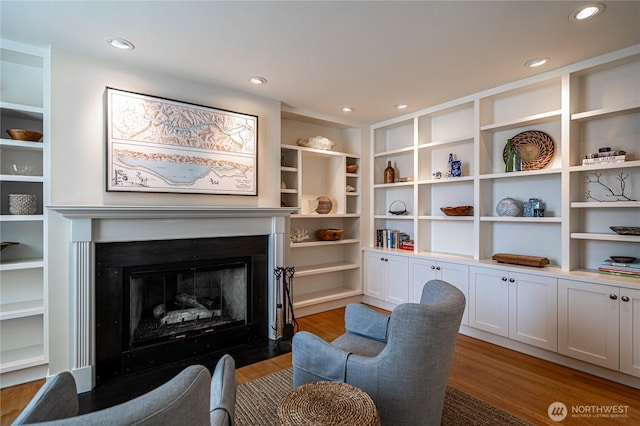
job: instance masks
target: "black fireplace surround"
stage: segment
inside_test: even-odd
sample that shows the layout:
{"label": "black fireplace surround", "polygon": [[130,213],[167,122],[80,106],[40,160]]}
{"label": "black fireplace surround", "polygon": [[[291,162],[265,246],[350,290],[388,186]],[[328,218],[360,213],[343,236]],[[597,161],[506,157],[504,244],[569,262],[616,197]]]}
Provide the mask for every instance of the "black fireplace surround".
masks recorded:
{"label": "black fireplace surround", "polygon": [[233,346],[256,340],[266,339],[268,335],[268,281],[267,268],[269,235],[213,238],[97,243],[95,249],[95,323],[96,385],[101,385],[115,378],[186,360],[190,363],[204,363],[210,358],[219,356]]}

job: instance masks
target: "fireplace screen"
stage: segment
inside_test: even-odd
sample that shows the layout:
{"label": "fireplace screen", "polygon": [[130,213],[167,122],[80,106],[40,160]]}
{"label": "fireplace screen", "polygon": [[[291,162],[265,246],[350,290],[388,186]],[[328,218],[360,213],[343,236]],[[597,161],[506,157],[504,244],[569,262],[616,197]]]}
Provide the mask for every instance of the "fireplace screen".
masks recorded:
{"label": "fireplace screen", "polygon": [[247,264],[243,262],[202,267],[172,268],[137,271],[129,273],[129,336],[128,345],[130,349],[158,341],[185,338],[189,336],[206,333],[225,328],[245,325],[248,321],[247,282]]}

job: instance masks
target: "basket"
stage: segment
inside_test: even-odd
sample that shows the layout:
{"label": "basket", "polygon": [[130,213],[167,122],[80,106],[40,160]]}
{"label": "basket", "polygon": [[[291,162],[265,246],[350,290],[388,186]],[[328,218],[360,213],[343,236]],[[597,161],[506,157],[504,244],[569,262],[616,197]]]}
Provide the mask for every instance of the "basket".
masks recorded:
{"label": "basket", "polygon": [[37,200],[36,195],[28,194],[9,194],[9,213],[13,215],[32,215],[36,213],[37,205]]}
{"label": "basket", "polygon": [[[518,134],[511,139],[512,145],[517,148],[522,159],[522,170],[537,170],[545,168],[551,160],[555,152],[555,144],[552,138],[547,134],[541,131],[526,131]],[[506,163],[507,153],[505,144],[503,151],[503,158]]]}

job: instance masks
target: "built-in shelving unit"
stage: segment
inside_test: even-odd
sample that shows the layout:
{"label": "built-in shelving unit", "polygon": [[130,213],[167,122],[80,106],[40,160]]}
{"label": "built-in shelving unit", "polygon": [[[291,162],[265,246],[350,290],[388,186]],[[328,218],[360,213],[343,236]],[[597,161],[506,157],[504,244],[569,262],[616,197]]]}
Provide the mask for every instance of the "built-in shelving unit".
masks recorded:
{"label": "built-in shelving unit", "polygon": [[[360,156],[362,140],[362,130],[356,126],[318,118],[311,115],[286,111],[282,112],[281,177],[281,205],[299,209],[291,216],[289,233],[298,229],[307,231],[309,238],[300,242],[290,242],[285,258],[287,266],[295,266],[294,305],[296,315],[300,316],[343,305],[358,298],[362,294],[361,273],[361,197],[362,183],[360,167]],[[338,144],[331,151],[298,146],[297,139],[323,135]],[[332,210],[326,214],[320,214],[314,211],[309,203],[321,196],[330,197],[332,204]],[[315,234],[318,229],[342,229],[344,234],[342,239],[335,241],[320,241]],[[347,165],[358,165],[356,172],[347,172]]]}
{"label": "built-in shelving unit", "polygon": [[[49,59],[47,51],[3,40],[0,52],[0,97],[0,153],[0,235],[3,242],[19,242],[0,251],[0,383],[4,387],[46,377],[48,358],[48,295],[46,271],[46,234],[47,218],[43,208],[46,196],[47,138],[48,119],[46,114],[48,101],[47,86]],[[37,211],[34,215],[11,214],[9,210],[8,194],[34,194],[37,199]],[[46,133],[41,142],[22,141],[9,139],[6,130],[11,128],[20,128]],[[12,164],[30,165],[33,169],[28,175],[13,175]]]}
{"label": "built-in shelving unit", "polygon": [[[640,226],[640,127],[640,56],[637,46],[536,77],[509,84],[391,120],[373,125],[371,132],[372,189],[371,208],[373,220],[366,247],[375,248],[377,229],[393,229],[409,234],[415,241],[413,254],[426,254],[486,262],[494,253],[503,252],[548,257],[553,267],[563,271],[596,271],[601,262],[612,254],[640,257],[639,237],[614,233],[608,226]],[[506,173],[503,154],[507,140],[525,131],[543,131],[554,141],[554,152],[546,166],[539,169]],[[541,198],[545,209],[544,217],[500,217],[496,212],[497,203],[508,196],[525,203],[529,198]],[[604,147],[627,152],[626,162],[582,166],[582,158]],[[447,217],[439,207],[473,205],[474,216]],[[408,182],[382,183],[383,171],[390,160],[399,177],[413,177]],[[449,153],[462,163],[462,177],[446,178]],[[395,216],[387,211],[394,200],[402,200],[407,206],[407,215]],[[620,193],[620,179],[625,179],[625,194],[630,200],[597,193],[605,185],[615,193]]]}

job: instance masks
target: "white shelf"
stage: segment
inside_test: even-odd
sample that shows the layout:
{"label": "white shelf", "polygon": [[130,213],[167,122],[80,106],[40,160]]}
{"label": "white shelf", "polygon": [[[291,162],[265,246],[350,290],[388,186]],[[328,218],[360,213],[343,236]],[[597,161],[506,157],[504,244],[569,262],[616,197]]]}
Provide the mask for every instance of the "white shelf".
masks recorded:
{"label": "white shelf", "polygon": [[568,169],[572,172],[579,172],[599,170],[614,169],[618,169],[634,167],[640,167],[640,160],[634,160],[632,161],[627,161],[620,163],[606,163],[587,165],[572,166]]}
{"label": "white shelf", "polygon": [[44,221],[44,215],[0,215],[0,222],[27,222]]}
{"label": "white shelf", "polygon": [[412,186],[416,182],[414,181],[409,181],[407,182],[398,182],[394,183],[378,184],[374,184],[373,187],[377,189],[378,188],[402,187],[408,187]]}
{"label": "white shelf", "polygon": [[474,138],[473,135],[464,136],[448,140],[444,140],[434,141],[427,143],[419,145],[418,148],[419,150],[424,149],[439,148],[445,145],[452,145],[468,143],[473,143]]}
{"label": "white shelf", "polygon": [[606,241],[629,242],[640,242],[640,236],[628,235],[621,235],[613,233],[571,233],[571,239],[588,240]]}
{"label": "white shelf", "polygon": [[283,194],[296,194],[298,193],[297,189],[282,189],[279,191]]}
{"label": "white shelf", "polygon": [[620,201],[618,202],[571,202],[571,207],[574,208],[636,208],[640,208],[640,201]]}
{"label": "white shelf", "polygon": [[394,215],[388,214],[386,215],[374,215],[374,219],[397,220],[413,220],[415,216],[411,215]]}
{"label": "white shelf", "polygon": [[24,260],[7,261],[0,263],[0,271],[4,271],[19,270],[39,268],[44,268],[44,261],[41,259],[22,259]]}
{"label": "white shelf", "polygon": [[454,216],[428,215],[422,215],[417,217],[420,220],[426,220],[447,221],[472,221],[474,220],[474,216]]}
{"label": "white shelf", "polygon": [[320,156],[334,156],[343,157],[356,158],[354,159],[360,158],[359,155],[355,154],[337,151],[326,150],[304,147],[293,145],[284,144],[280,146],[282,149],[286,149],[299,151]]}
{"label": "white shelf", "polygon": [[352,244],[356,244],[361,241],[358,239],[341,239],[343,240],[331,241],[311,241],[295,243],[296,242],[291,242],[290,245],[291,248],[319,247],[335,245]]}
{"label": "white shelf", "polygon": [[343,287],[338,287],[315,292],[307,293],[294,296],[294,308],[300,308],[318,304],[342,299],[355,296],[362,294],[361,291]]}
{"label": "white shelf", "polygon": [[21,141],[10,139],[0,139],[0,149],[7,148],[12,149],[16,149],[26,151],[43,151],[44,146],[42,142]]}
{"label": "white shelf", "polygon": [[2,115],[4,115],[16,118],[21,118],[41,120],[45,110],[41,107],[5,102],[0,102],[0,109],[4,110]]}
{"label": "white shelf", "polygon": [[559,174],[563,171],[559,168],[547,168],[549,169],[532,170],[513,172],[508,173],[504,172],[486,174],[482,174],[478,177],[481,179],[499,179],[520,177],[535,176],[555,174]]}
{"label": "white shelf", "polygon": [[46,360],[44,353],[44,345],[38,344],[10,350],[4,350],[0,351],[0,358],[2,362],[0,365],[0,373],[4,373],[34,366],[45,364]]}
{"label": "white shelf", "polygon": [[22,175],[0,174],[0,181],[7,182],[22,182],[43,183],[45,179],[41,176]]}
{"label": "white shelf", "polygon": [[599,119],[613,116],[629,114],[633,113],[640,112],[640,105],[629,105],[617,107],[613,107],[605,108],[577,113],[571,114],[571,120],[576,121],[585,121]]}
{"label": "white shelf", "polygon": [[502,216],[504,217],[496,216],[484,216],[480,217],[480,221],[491,222],[506,222],[537,223],[541,224],[546,223],[560,223],[562,218],[560,217],[512,217]]}
{"label": "white shelf", "polygon": [[433,179],[416,181],[415,183],[419,185],[445,184],[448,184],[468,181],[471,182],[476,178],[473,176],[463,176],[459,177],[448,178],[444,177],[440,179]]}
{"label": "white shelf", "polygon": [[38,315],[44,315],[44,306],[42,298],[37,300],[9,303],[4,303],[0,304],[0,321],[10,319],[21,318]]}
{"label": "white shelf", "polygon": [[414,149],[413,146],[408,146],[410,147],[406,147],[380,152],[374,154],[375,157],[381,157],[399,155],[405,154],[412,153]]}
{"label": "white shelf", "polygon": [[356,263],[344,262],[334,262],[332,263],[320,264],[295,267],[295,277],[301,277],[319,274],[322,274],[360,268],[360,265]]}
{"label": "white shelf", "polygon": [[315,219],[336,218],[359,218],[360,216],[359,214],[351,213],[345,214],[292,214],[290,219]]}
{"label": "white shelf", "polygon": [[281,171],[284,172],[291,172],[295,173],[299,170],[298,169],[294,167],[282,166],[281,167]]}
{"label": "white shelf", "polygon": [[544,123],[561,119],[561,109],[547,112],[524,117],[513,120],[481,126],[480,130],[485,131],[495,132],[527,126],[531,125]]}

